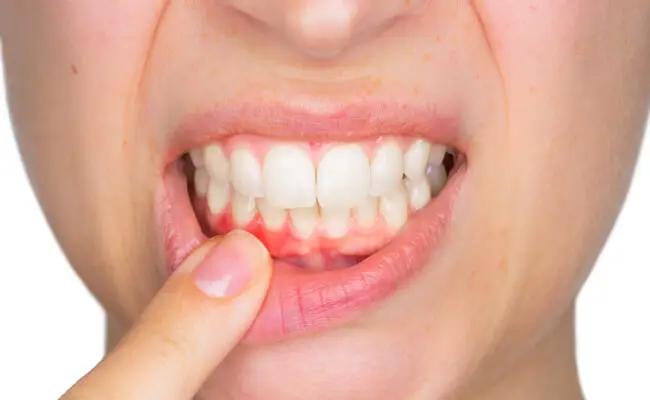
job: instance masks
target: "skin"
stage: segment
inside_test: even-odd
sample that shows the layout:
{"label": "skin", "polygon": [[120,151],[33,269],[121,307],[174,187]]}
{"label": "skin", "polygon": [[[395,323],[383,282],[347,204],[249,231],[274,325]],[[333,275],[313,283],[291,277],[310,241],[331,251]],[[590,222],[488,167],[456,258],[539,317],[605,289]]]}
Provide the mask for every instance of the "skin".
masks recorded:
{"label": "skin", "polygon": [[[320,2],[303,0],[165,2],[161,0],[86,2],[0,0],[0,23],[11,110],[18,140],[33,185],[56,235],[79,275],[107,310],[113,343],[129,329],[164,284],[162,249],[156,238],[154,194],[168,138],[184,117],[222,102],[238,99],[278,100],[312,108],[335,108],[359,100],[379,98],[433,104],[458,112],[467,138],[469,167],[445,241],[422,276],[403,290],[354,322],[318,334],[262,346],[236,346],[205,381],[200,397],[207,399],[303,398],[304,392],[321,399],[515,399],[582,398],[575,367],[573,317],[575,297],[600,251],[623,202],[637,156],[650,101],[650,3],[644,0],[545,0],[432,1],[417,17],[400,1],[356,1],[362,22],[351,30],[334,23],[313,28],[304,16]],[[182,323],[170,315],[169,326]]]}

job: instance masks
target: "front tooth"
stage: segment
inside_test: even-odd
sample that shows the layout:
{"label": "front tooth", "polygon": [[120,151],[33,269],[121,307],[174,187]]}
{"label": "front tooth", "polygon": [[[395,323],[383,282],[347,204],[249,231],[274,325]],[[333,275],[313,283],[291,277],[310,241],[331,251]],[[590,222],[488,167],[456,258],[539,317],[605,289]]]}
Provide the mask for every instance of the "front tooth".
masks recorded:
{"label": "front tooth", "polygon": [[317,185],[318,201],[321,207],[343,209],[349,209],[361,203],[368,194],[371,182],[370,175],[370,167],[364,151],[359,145],[348,144],[335,146],[326,153],[319,164],[317,174]]}
{"label": "front tooth", "polygon": [[257,207],[260,213],[266,228],[272,231],[279,231],[284,225],[287,213],[284,209],[276,207],[268,203],[264,198],[259,198],[261,199],[257,199]]}
{"label": "front tooth", "polygon": [[195,150],[191,150],[189,154],[193,164],[197,169],[203,167],[205,164],[203,153],[204,152],[200,149],[193,149]]}
{"label": "front tooth", "polygon": [[321,208],[321,220],[324,228],[327,234],[330,238],[340,238],[346,235],[348,228],[348,224],[350,216],[350,209],[325,208]]}
{"label": "front tooth", "polygon": [[418,180],[425,176],[426,167],[428,162],[431,148],[431,144],[424,140],[418,139],[411,144],[404,157],[404,173],[409,179]]}
{"label": "front tooth", "polygon": [[393,142],[389,142],[380,146],[376,152],[371,167],[371,182],[370,195],[377,196],[389,193],[394,190],[401,184],[403,173],[403,155],[401,149],[397,143]]}
{"label": "front tooth", "polygon": [[194,178],[194,187],[197,195],[203,197],[207,194],[208,188],[210,181],[210,177],[207,171],[203,168],[195,169]]}
{"label": "front tooth", "polygon": [[203,152],[203,159],[205,163],[205,166],[212,179],[224,182],[228,182],[230,177],[229,163],[220,145],[216,144],[213,144],[206,147]]}
{"label": "front tooth", "polygon": [[208,188],[207,197],[207,201],[211,214],[216,215],[223,211],[228,202],[230,195],[230,188],[228,182],[218,181],[211,178]]}
{"label": "front tooth", "polygon": [[386,196],[381,197],[379,205],[380,211],[388,225],[390,227],[394,229],[399,229],[406,223],[408,214],[408,198],[405,189],[402,188]]}
{"label": "front tooth", "polygon": [[265,199],[272,205],[282,208],[293,208],[310,207],[316,204],[316,192],[315,169],[308,153],[299,147],[291,145],[279,145],[272,147],[265,158],[263,170],[263,182]]}
{"label": "front tooth", "polygon": [[439,165],[435,166],[430,166],[427,170],[426,176],[431,190],[431,194],[434,196],[438,195],[447,182],[448,176],[446,171],[444,165]]}
{"label": "front tooth", "polygon": [[264,196],[262,181],[262,171],[254,155],[250,150],[243,148],[233,150],[230,159],[230,176],[234,188],[243,195],[250,197],[254,197],[259,198]]}
{"label": "front tooth", "polygon": [[240,227],[243,227],[249,224],[252,220],[255,215],[256,211],[255,201],[252,197],[245,196],[239,193],[235,193],[234,199],[232,201],[232,213],[234,224]]}
{"label": "front tooth", "polygon": [[311,207],[290,209],[290,216],[294,232],[299,238],[306,239],[310,237],[318,224],[319,214],[318,206],[313,206]]}
{"label": "front tooth", "polygon": [[414,181],[408,180],[406,184],[409,200],[410,205],[415,209],[420,209],[427,205],[431,198],[431,189],[428,182],[426,178],[423,178],[418,181]]}
{"label": "front tooth", "polygon": [[378,209],[378,200],[376,197],[372,197],[368,196],[364,202],[355,208],[355,213],[357,222],[361,227],[366,228],[372,227],[376,221]]}

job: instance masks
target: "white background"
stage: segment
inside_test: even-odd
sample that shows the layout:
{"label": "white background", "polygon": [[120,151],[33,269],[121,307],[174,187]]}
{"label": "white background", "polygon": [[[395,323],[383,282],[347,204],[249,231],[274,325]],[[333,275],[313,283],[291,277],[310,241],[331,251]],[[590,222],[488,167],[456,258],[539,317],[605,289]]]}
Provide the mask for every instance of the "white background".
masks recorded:
{"label": "white background", "polygon": [[[0,206],[0,391],[0,399],[55,399],[101,359],[104,338],[102,310],[81,283],[62,254],[49,229],[28,183],[12,134],[4,97],[4,81],[0,79]],[[579,299],[578,322],[578,351],[580,372],[588,400],[650,400],[650,140],[646,140],[629,197],[612,235],[595,269]]]}

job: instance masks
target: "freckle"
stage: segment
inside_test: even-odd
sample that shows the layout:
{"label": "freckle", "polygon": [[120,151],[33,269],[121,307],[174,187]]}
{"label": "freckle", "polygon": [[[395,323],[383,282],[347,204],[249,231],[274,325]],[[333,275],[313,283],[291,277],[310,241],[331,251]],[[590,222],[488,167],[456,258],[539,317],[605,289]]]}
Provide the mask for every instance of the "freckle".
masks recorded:
{"label": "freckle", "polygon": [[122,144],[125,148],[128,144],[128,141],[125,139],[122,140]]}
{"label": "freckle", "polygon": [[441,38],[440,35],[436,35],[436,39],[435,37],[436,42],[440,42]]}
{"label": "freckle", "polygon": [[432,55],[430,54],[425,54],[422,58],[424,62],[430,62],[432,59]]}
{"label": "freckle", "polygon": [[419,95],[420,93],[420,89],[416,87],[416,88],[413,89],[413,93],[416,95]]}
{"label": "freckle", "polygon": [[71,66],[70,67],[73,74],[76,75],[78,74],[78,70],[75,64],[71,64]]}
{"label": "freckle", "polygon": [[405,0],[405,5],[406,7],[410,7],[411,5],[411,0]]}

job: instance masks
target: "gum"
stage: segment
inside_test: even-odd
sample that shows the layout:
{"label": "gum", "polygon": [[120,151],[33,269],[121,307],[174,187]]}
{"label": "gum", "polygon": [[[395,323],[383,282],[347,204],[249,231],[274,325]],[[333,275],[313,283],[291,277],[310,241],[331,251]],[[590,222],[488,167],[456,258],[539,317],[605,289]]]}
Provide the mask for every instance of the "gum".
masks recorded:
{"label": "gum", "polygon": [[291,225],[291,219],[288,214],[283,226],[278,230],[270,230],[266,227],[258,211],[254,217],[246,226],[237,226],[233,220],[230,205],[226,206],[224,210],[216,215],[211,214],[204,199],[195,197],[193,201],[195,209],[200,218],[204,231],[213,235],[226,233],[235,229],[243,229],[255,235],[267,248],[273,257],[282,258],[299,257],[317,253],[326,254],[330,257],[340,256],[365,256],[373,253],[387,245],[399,231],[389,227],[379,213],[374,225],[367,228],[357,225],[352,212],[349,222],[348,233],[340,238],[329,238],[323,227],[319,223],[310,237],[306,239],[296,236]]}
{"label": "gum", "polygon": [[239,134],[225,139],[219,142],[227,158],[230,158],[231,153],[238,148],[245,148],[251,151],[258,160],[261,167],[265,158],[271,146],[281,144],[288,144],[302,148],[309,154],[315,165],[317,165],[329,149],[335,145],[348,144],[355,144],[361,146],[370,160],[373,158],[375,152],[379,146],[385,142],[390,141],[398,144],[404,153],[412,143],[419,138],[413,137],[381,136],[376,138],[357,141],[344,142],[338,141],[329,142],[327,141],[287,141],[262,137],[254,135]]}

